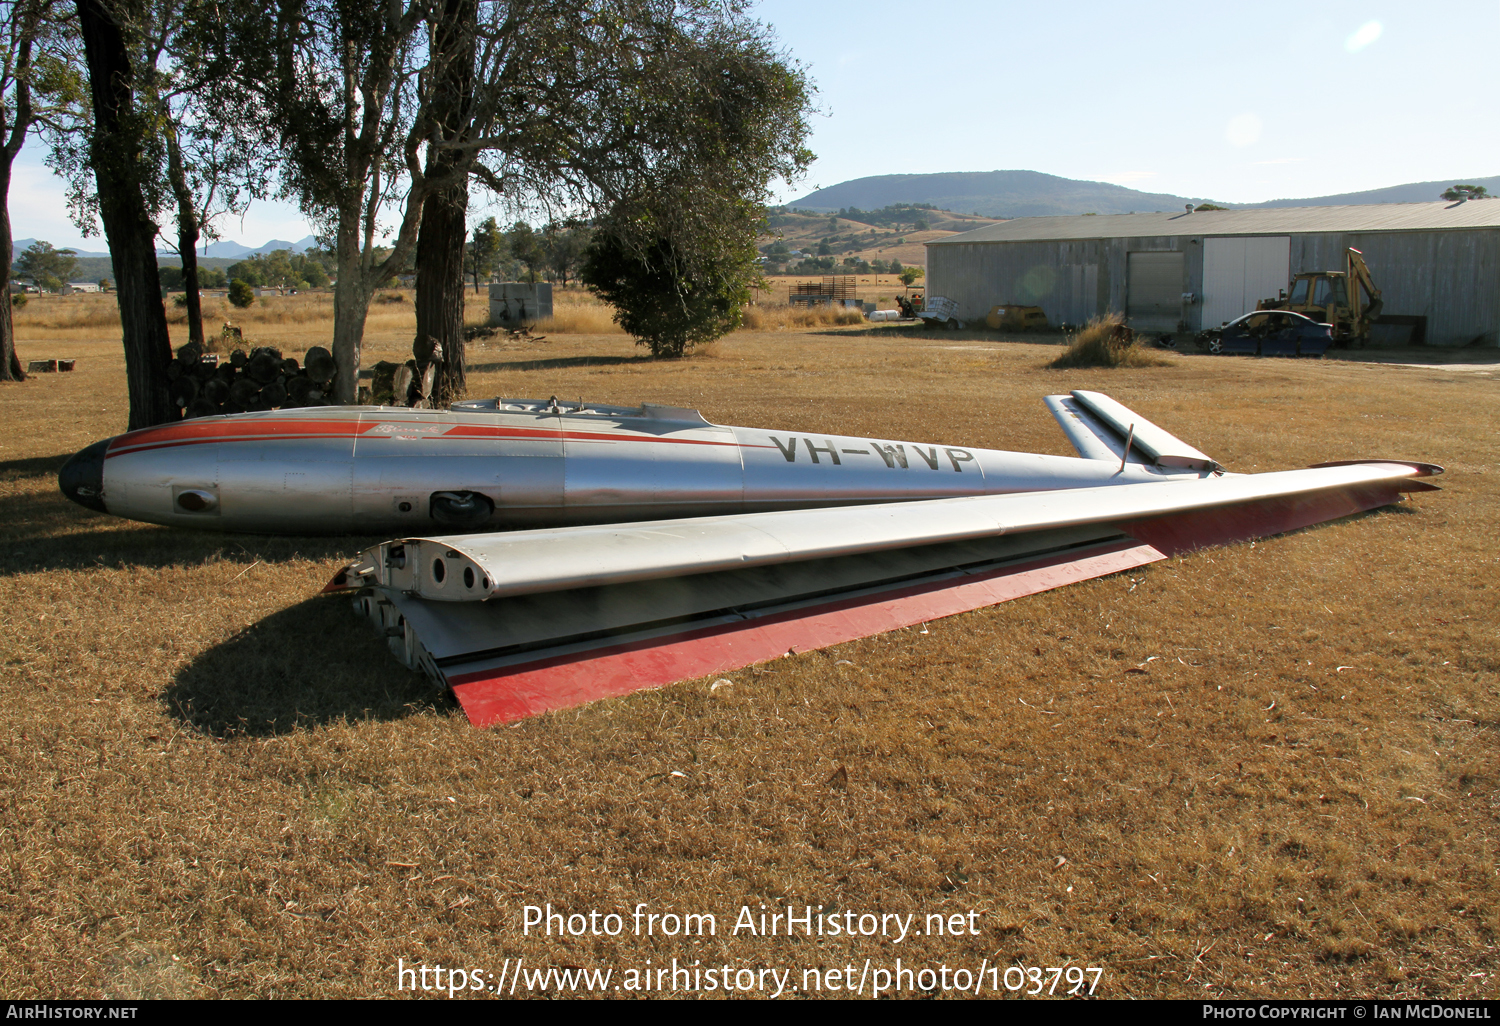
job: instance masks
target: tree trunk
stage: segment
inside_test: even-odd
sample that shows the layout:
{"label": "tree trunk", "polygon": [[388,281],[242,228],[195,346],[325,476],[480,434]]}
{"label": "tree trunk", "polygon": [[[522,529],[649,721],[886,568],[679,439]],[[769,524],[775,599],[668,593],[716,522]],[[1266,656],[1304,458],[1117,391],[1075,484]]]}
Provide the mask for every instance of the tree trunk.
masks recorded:
{"label": "tree trunk", "polygon": [[101,215],[111,255],[123,333],[129,401],[128,429],[134,430],[175,419],[181,415],[170,397],[167,368],[172,358],[154,247],[157,230],[146,207],[141,181],[140,147],[148,132],[134,105],[132,71],[122,32],[105,0],[80,0],[78,11],[88,67],[95,125],[91,148]]}
{"label": "tree trunk", "polygon": [[13,242],[11,225],[8,210],[8,192],[11,179],[11,162],[8,154],[0,164],[0,270],[3,270],[6,293],[0,313],[0,381],[22,381],[26,378],[16,352],[9,285],[12,269]]}
{"label": "tree trunk", "polygon": [[358,213],[352,218],[340,216],[337,239],[339,277],[334,290],[335,314],[332,346],[337,372],[334,382],[333,397],[339,403],[347,405],[357,402],[362,337],[373,289],[367,282],[362,266]]}
{"label": "tree trunk", "polygon": [[425,202],[416,251],[417,278],[415,300],[418,347],[425,351],[424,339],[432,339],[440,345],[443,356],[439,363],[433,400],[435,406],[445,406],[464,395],[466,388],[464,341],[464,300],[463,257],[468,197],[467,183],[465,179],[453,187],[429,196]]}
{"label": "tree trunk", "polygon": [[[417,353],[427,352],[428,338],[442,346],[443,359],[438,362],[432,404],[440,408],[463,396],[466,390],[464,327],[464,249],[468,198],[467,167],[470,159],[453,150],[429,146],[426,171],[429,178],[461,171],[458,182],[429,196],[425,201],[416,249],[416,295]],[[432,104],[434,120],[445,137],[451,140],[463,133],[457,126],[465,124],[473,91],[477,6],[474,0],[446,0],[441,18],[433,34],[433,53],[440,70]]]}
{"label": "tree trunk", "polygon": [[182,261],[182,274],[188,318],[190,342],[202,347],[205,341],[202,318],[196,251],[200,231],[192,194],[187,182],[176,132],[169,126],[167,131],[168,165],[172,188],[177,205],[178,248]]}

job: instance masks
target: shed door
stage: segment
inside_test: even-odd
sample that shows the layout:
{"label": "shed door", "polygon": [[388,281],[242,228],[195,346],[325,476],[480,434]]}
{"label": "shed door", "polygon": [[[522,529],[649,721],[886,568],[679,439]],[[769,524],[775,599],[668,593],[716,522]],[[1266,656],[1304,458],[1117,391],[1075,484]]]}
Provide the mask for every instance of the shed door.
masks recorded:
{"label": "shed door", "polygon": [[1184,290],[1184,254],[1180,252],[1132,252],[1128,254],[1127,319],[1132,327],[1146,330],[1173,331],[1182,317],[1182,294]]}
{"label": "shed door", "polygon": [[1255,309],[1258,300],[1277,297],[1279,290],[1288,288],[1290,237],[1245,237],[1241,238],[1209,238],[1204,240],[1204,271],[1202,328],[1212,328]]}

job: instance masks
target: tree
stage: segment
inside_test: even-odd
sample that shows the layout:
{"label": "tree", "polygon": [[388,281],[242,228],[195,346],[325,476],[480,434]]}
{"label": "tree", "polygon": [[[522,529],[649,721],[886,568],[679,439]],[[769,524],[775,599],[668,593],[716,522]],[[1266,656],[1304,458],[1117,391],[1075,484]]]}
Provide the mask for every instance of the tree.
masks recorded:
{"label": "tree", "polygon": [[78,13],[88,69],[94,123],[89,142],[89,160],[95,173],[99,210],[111,254],[124,343],[129,400],[128,428],[132,430],[172,420],[180,414],[170,394],[166,368],[173,358],[161,296],[154,245],[157,231],[147,200],[148,163],[142,152],[153,134],[135,99],[136,72],[115,7],[104,0],[79,0]]}
{"label": "tree", "polygon": [[15,265],[15,270],[25,276],[32,278],[38,286],[47,291],[58,292],[76,273],[78,262],[72,250],[55,250],[49,242],[37,241],[21,254]]}
{"label": "tree", "polygon": [[1455,184],[1440,195],[1442,199],[1452,202],[1457,202],[1490,198],[1485,186],[1466,184]]}
{"label": "tree", "polygon": [[475,293],[479,293],[480,278],[488,280],[495,270],[504,245],[504,234],[492,215],[473,230],[466,254],[466,272],[472,275]]}
{"label": "tree", "polygon": [[[212,80],[226,114],[266,126],[267,140],[282,156],[282,184],[324,228],[338,255],[334,338],[338,399],[353,400],[363,327],[373,289],[409,260],[422,232],[431,229],[432,251],[451,255],[418,261],[419,278],[431,274],[461,285],[463,219],[455,218],[461,183],[471,176],[517,209],[548,208],[589,215],[692,168],[700,175],[724,173],[735,183],[747,167],[800,173],[810,157],[802,147],[808,106],[805,78],[772,47],[767,29],[747,17],[739,0],[476,0],[279,0],[216,0],[205,31],[215,39]],[[778,75],[797,92],[798,103],[766,113],[739,102],[733,91],[756,88]],[[444,350],[444,374],[462,375],[463,340],[446,302],[441,322],[423,328]],[[424,206],[436,197],[449,214],[424,224]],[[752,139],[751,126],[768,127],[774,119],[777,129]],[[760,84],[744,72],[758,66],[765,71]],[[472,76],[464,67],[472,32]],[[377,259],[377,243],[385,240],[390,252]],[[380,220],[390,211],[400,211],[393,224]]]}
{"label": "tree", "polygon": [[[134,73],[131,92],[133,125],[144,134],[135,147],[139,186],[152,216],[171,215],[177,228],[170,241],[178,253],[190,340],[202,344],[203,335],[196,247],[200,238],[217,239],[214,220],[226,213],[243,211],[250,198],[264,197],[266,161],[257,154],[251,139],[213,105],[203,77],[203,47],[193,19],[204,14],[202,0],[105,0]],[[52,152],[47,163],[68,180],[70,213],[84,234],[95,234],[100,211],[92,153],[91,111],[85,111],[72,131],[52,132]]]}
{"label": "tree", "polygon": [[909,288],[918,280],[925,277],[925,269],[917,266],[910,266],[905,268],[900,272],[899,276],[904,286]]}
{"label": "tree", "polygon": [[[0,3],[3,26],[0,30],[0,281],[10,282],[14,249],[8,203],[13,164],[30,133],[37,127],[61,128],[82,102],[83,86],[76,68],[77,37],[64,5],[47,0],[10,0]],[[0,381],[19,381],[25,378],[16,350],[10,302],[0,304]]]}
{"label": "tree", "polygon": [[[695,243],[660,234],[646,246],[631,236],[651,229],[639,223],[621,230],[604,230],[585,255],[580,278],[616,310],[616,319],[622,328],[650,349],[654,357],[678,358],[695,346],[715,340],[740,325],[752,285],[756,283],[754,228],[737,233],[739,237],[715,253],[685,251]],[[759,213],[748,206],[740,212],[743,220],[757,220]]]}
{"label": "tree", "polygon": [[[204,66],[217,107],[247,130],[261,128],[265,145],[278,151],[283,193],[295,197],[332,240],[337,260],[333,349],[337,370],[334,395],[343,403],[355,400],[364,322],[375,290],[392,277],[411,255],[428,187],[419,159],[427,125],[411,107],[419,66],[416,30],[421,23],[423,4],[398,0],[288,0],[271,6],[254,0],[225,0],[204,11],[194,38],[203,40]],[[388,203],[399,193],[405,173],[408,199],[392,248],[378,257],[377,242],[387,233],[379,221]]]}
{"label": "tree", "polygon": [[576,225],[562,225],[554,222],[548,224],[542,235],[542,244],[546,265],[565,288],[576,273],[588,245],[589,235],[587,228]]}
{"label": "tree", "polygon": [[512,228],[509,234],[510,250],[513,257],[526,267],[530,282],[535,282],[537,268],[545,265],[546,256],[536,232],[524,221],[518,221]]}
{"label": "tree", "polygon": [[645,115],[687,129],[678,147],[664,156],[643,188],[619,198],[596,226],[581,276],[585,283],[616,306],[618,321],[655,355],[680,356],[691,347],[721,336],[739,323],[752,286],[761,283],[755,239],[766,226],[765,205],[773,179],[794,180],[804,172],[813,155],[804,147],[810,87],[800,69],[786,61],[760,25],[737,19],[722,21],[703,33],[686,33],[672,46],[673,86],[645,109]]}
{"label": "tree", "polygon": [[238,308],[246,308],[252,305],[255,299],[253,287],[243,279],[236,278],[231,281],[228,291],[228,298],[231,304]]}

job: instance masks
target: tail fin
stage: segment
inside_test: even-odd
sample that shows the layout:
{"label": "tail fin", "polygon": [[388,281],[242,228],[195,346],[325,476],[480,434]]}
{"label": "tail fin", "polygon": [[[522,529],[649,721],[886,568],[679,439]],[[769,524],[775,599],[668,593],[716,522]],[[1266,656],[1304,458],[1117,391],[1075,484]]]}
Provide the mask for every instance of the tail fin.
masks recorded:
{"label": "tail fin", "polygon": [[1221,473],[1224,469],[1215,461],[1190,445],[1102,393],[1076,390],[1069,396],[1047,396],[1044,401],[1079,454],[1084,458],[1150,464],[1166,469]]}

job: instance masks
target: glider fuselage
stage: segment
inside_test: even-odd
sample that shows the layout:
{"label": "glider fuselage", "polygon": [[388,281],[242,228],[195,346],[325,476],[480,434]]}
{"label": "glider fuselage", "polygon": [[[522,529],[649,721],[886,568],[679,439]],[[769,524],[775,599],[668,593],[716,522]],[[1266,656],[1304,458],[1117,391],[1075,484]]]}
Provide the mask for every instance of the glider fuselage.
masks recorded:
{"label": "glider fuselage", "polygon": [[122,434],[81,451],[62,471],[63,492],[84,505],[128,519],[189,528],[285,534],[464,532],[553,524],[603,523],[1137,483],[1185,476],[1148,465],[893,440],[712,425],[693,410],[652,406],[629,408],[503,399],[455,404],[449,411],[370,407],[315,407],[194,419]]}

